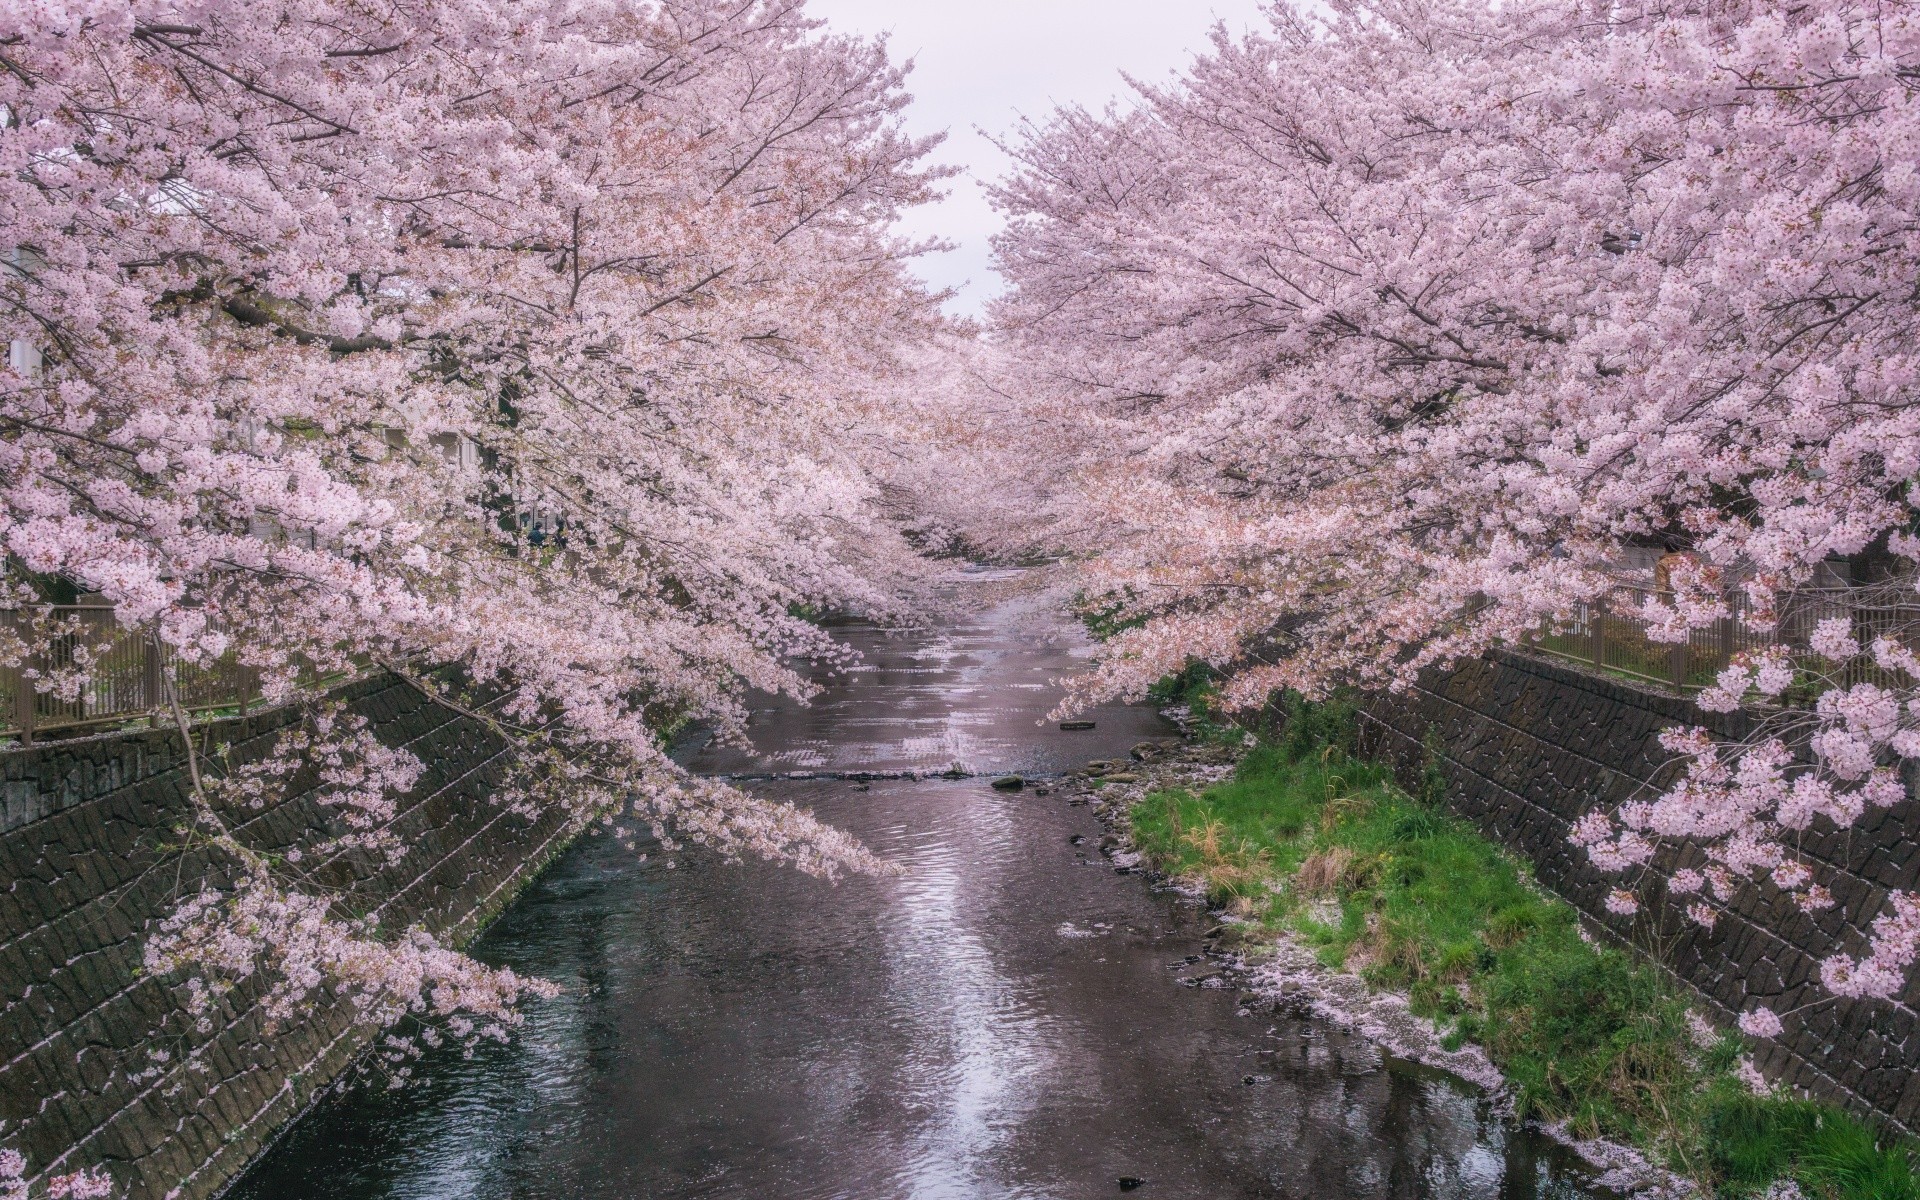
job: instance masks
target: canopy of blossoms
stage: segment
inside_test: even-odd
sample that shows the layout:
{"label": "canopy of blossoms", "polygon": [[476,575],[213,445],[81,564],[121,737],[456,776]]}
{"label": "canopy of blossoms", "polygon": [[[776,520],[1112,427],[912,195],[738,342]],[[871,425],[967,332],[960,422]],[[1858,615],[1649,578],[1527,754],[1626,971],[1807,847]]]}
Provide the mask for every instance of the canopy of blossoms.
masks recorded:
{"label": "canopy of blossoms", "polygon": [[[1722,619],[1736,589],[1764,627],[1836,556],[1912,567],[1920,552],[1913,486],[1919,464],[1920,0],[1339,0],[1273,4],[1269,29],[1215,42],[1183,75],[1107,112],[1061,111],[1016,137],[997,256],[1011,286],[978,344],[908,274],[892,219],[939,186],[928,143],[902,133],[903,75],[879,44],[829,34],[793,0],[32,0],[0,8],[0,519],[7,604],[21,613],[61,589],[93,593],[188,664],[236,655],[282,700],[313,679],[376,667],[495,727],[519,748],[502,805],[788,860],[823,875],[882,864],[805,813],[683,777],[662,754],[661,731],[693,719],[738,736],[746,689],[805,694],[796,663],[837,653],[801,612],[825,606],[902,617],[929,596],[928,540],[1075,555],[1082,586],[1140,619],[1068,700],[1134,695],[1197,658],[1232,672],[1227,701],[1255,704],[1279,687],[1390,686],[1608,603],[1625,549],[1667,553],[1669,586],[1639,609],[1660,638]],[[341,710],[316,705],[261,763],[194,763],[200,838],[231,860],[233,886],[187,897],[147,946],[150,970],[183,973],[189,1021],[264,967],[270,1016],[330,985],[374,1025],[425,1017],[434,1038],[502,1037],[531,981],[485,969],[425,937],[348,921],[225,825],[295,771],[315,770],[342,833],[303,854],[395,853],[386,824],[421,768]],[[1837,621],[1816,629],[1809,658],[1764,652],[1735,663],[1701,699],[1711,709],[1817,693],[1739,746],[1675,730],[1689,772],[1666,794],[1588,817],[1574,834],[1603,868],[1643,871],[1662,838],[1705,846],[1708,866],[1667,877],[1704,923],[1762,876],[1813,908],[1831,900],[1793,846],[1797,832],[1899,801],[1901,762],[1920,756],[1920,667],[1908,646]],[[1893,996],[1920,950],[1920,897],[1893,897],[1862,954],[1826,963],[1827,985],[1849,996]],[[38,650],[71,632],[19,618],[0,653],[48,693],[78,694],[93,660],[53,671]],[[0,1193],[104,1194],[103,1176],[0,1151]]]}
{"label": "canopy of blossoms", "polygon": [[[53,585],[96,595],[189,663],[235,654],[281,699],[312,678],[381,666],[493,724],[521,750],[499,803],[741,852],[769,855],[824,875],[879,866],[863,848],[800,811],[685,778],[662,756],[661,731],[691,719],[737,735],[746,688],[804,694],[795,663],[836,653],[822,631],[795,614],[828,606],[897,617],[920,603],[933,575],[904,539],[876,472],[923,428],[901,397],[914,352],[948,324],[904,265],[919,249],[890,232],[896,213],[933,195],[942,171],[922,164],[932,142],[901,133],[902,71],[877,43],[828,34],[795,0],[35,0],[0,8],[0,287],[0,525],[9,606],[46,601]],[[344,989],[373,1023],[422,1014],[469,1038],[497,1032],[526,983],[447,952],[422,934],[364,930],[300,891],[296,872],[249,853],[220,816],[302,766],[322,770],[346,835],[307,853],[392,852],[382,825],[421,767],[339,711],[319,710],[264,762],[230,774],[199,763],[200,836],[231,855],[236,886],[186,900],[147,950],[150,969],[196,972],[197,1004],[262,965],[278,979],[269,1006],[285,1015],[323,983]],[[87,647],[60,673],[34,652],[61,631],[17,620],[4,654],[43,690],[72,695],[87,684]]]}
{"label": "canopy of blossoms", "polygon": [[[1278,687],[1405,686],[1421,671],[1573,620],[1579,604],[1610,601],[1613,567],[1630,547],[1668,555],[1671,587],[1639,608],[1655,637],[1675,640],[1726,615],[1735,590],[1761,628],[1834,557],[1874,558],[1912,576],[1919,421],[1920,4],[1837,0],[1781,5],[1740,0],[1336,0],[1273,6],[1270,30],[1216,40],[1181,77],[1109,112],[1060,111],[1013,142],[1022,168],[997,194],[1009,223],[997,253],[1013,287],[992,315],[1035,429],[1050,429],[1075,481],[1060,548],[1085,555],[1088,589],[1123,601],[1146,623],[1116,639],[1074,699],[1133,695],[1195,658],[1232,671],[1226,699],[1253,705]],[[1667,795],[1590,818],[1577,834],[1605,867],[1641,869],[1662,837],[1704,844],[1713,869],[1673,877],[1708,922],[1741,884],[1766,875],[1811,907],[1830,901],[1792,845],[1814,820],[1844,825],[1903,796],[1897,766],[1920,753],[1913,654],[1897,640],[1853,636],[1844,618],[1813,638],[1820,659],[1761,654],[1735,664],[1702,701],[1715,709],[1778,696],[1798,680],[1825,694],[1744,746],[1675,731],[1692,772]],[[1827,983],[1849,995],[1895,995],[1920,946],[1912,899],[1894,898],[1864,959],[1830,959]],[[1841,678],[1869,657],[1881,683]]]}

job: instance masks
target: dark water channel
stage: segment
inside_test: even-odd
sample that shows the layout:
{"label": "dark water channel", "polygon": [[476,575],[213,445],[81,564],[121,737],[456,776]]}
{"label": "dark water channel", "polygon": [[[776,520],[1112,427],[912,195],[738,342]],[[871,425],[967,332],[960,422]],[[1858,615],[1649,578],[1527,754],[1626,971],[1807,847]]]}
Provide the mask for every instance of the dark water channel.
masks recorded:
{"label": "dark water channel", "polygon": [[[587,839],[529,889],[477,946],[481,957],[565,984],[564,997],[536,1006],[513,1046],[429,1059],[422,1084],[396,1093],[362,1088],[330,1096],[229,1193],[240,1200],[721,1197],[1003,1200],[1119,1196],[1122,1176],[1145,1180],[1131,1195],[1180,1198],[1515,1197],[1582,1195],[1579,1175],[1542,1139],[1506,1131],[1467,1090],[1314,1022],[1246,1012],[1234,992],[1180,986],[1178,964],[1200,949],[1205,914],[1114,869],[1093,849],[1102,831],[1087,809],[970,779],[856,783],[827,779],[750,783],[811,807],[906,867],[901,876],[827,884],[763,863],[727,866],[693,854],[641,863],[607,839]],[[714,773],[876,770],[1056,771],[1168,731],[1146,708],[1105,708],[1089,734],[1036,724],[1056,697],[1050,683],[1085,655],[1075,630],[1031,601],[1011,601],[938,633],[891,637],[857,625],[842,632],[867,660],[808,708],[779,705],[754,717],[760,755],[695,748],[689,764]]]}

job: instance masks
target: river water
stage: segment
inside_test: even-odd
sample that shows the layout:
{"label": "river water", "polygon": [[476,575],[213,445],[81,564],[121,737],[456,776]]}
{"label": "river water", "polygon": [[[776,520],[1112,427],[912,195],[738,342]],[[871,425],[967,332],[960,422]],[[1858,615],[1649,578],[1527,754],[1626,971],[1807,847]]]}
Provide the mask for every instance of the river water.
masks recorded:
{"label": "river water", "polygon": [[754,715],[755,751],[690,746],[688,765],[714,775],[971,770],[976,778],[911,780],[763,779],[744,783],[812,808],[905,868],[898,876],[826,884],[765,863],[726,865],[693,853],[641,862],[607,838],[587,838],[541,877],[475,946],[479,957],[564,984],[563,997],[536,1005],[512,1046],[428,1057],[419,1085],[395,1092],[363,1087],[329,1095],[234,1187],[235,1200],[629,1200],[689,1197],[1002,1200],[1132,1195],[1169,1198],[1530,1197],[1584,1195],[1581,1174],[1543,1138],[1506,1130],[1466,1088],[1317,1022],[1256,1011],[1232,990],[1189,986],[1208,921],[1189,903],[1114,869],[1095,848],[1103,831],[1088,810],[1033,791],[995,792],[983,776],[1013,770],[1040,777],[1170,732],[1150,709],[1112,706],[1093,713],[1094,731],[1066,733],[1040,721],[1058,694],[1051,681],[1083,665],[1088,650],[1075,627],[1036,600],[986,602],[971,619],[908,635],[848,624],[837,632],[864,657],[809,707],[774,703]]}

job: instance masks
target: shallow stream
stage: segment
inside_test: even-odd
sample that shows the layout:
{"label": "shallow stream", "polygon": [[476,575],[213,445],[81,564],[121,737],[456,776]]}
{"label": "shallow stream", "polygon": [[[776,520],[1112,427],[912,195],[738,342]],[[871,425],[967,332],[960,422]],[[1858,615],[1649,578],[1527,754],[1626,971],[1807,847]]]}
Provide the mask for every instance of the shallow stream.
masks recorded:
{"label": "shallow stream", "polygon": [[905,636],[847,624],[838,633],[865,657],[809,707],[771,703],[754,717],[756,752],[689,747],[688,765],[715,775],[969,770],[968,779],[762,779],[744,784],[813,808],[906,868],[896,877],[824,883],[765,863],[726,865],[694,852],[640,862],[608,838],[586,838],[529,888],[475,947],[480,957],[564,984],[562,998],[536,1005],[512,1046],[428,1058],[420,1084],[398,1092],[353,1088],[326,1098],[228,1193],[237,1200],[628,1200],[688,1197],[1008,1200],[1122,1195],[1176,1199],[1583,1196],[1583,1174],[1544,1138],[1508,1131],[1468,1089],[1322,1024],[1252,1009],[1233,989],[1196,986],[1206,914],[1102,858],[1096,817],[1054,795],[992,790],[988,776],[1013,770],[1040,777],[1172,732],[1146,707],[1104,707],[1087,733],[1040,723],[1058,694],[1051,681],[1083,665],[1088,648],[1073,625],[1032,599],[992,602],[966,622]]}

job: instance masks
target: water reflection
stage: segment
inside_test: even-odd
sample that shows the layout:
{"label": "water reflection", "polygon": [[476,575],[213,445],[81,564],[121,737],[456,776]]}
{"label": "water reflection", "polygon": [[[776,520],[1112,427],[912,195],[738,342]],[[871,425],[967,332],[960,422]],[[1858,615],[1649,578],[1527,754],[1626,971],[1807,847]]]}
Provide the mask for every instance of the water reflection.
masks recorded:
{"label": "water reflection", "polygon": [[[478,947],[484,957],[563,982],[567,994],[537,1008],[514,1046],[432,1060],[422,1086],[396,1094],[362,1090],[329,1099],[266,1157],[232,1193],[243,1200],[504,1197],[624,1200],[630,1197],[1069,1198],[1118,1195],[1121,1177],[1144,1179],[1137,1195],[1163,1197],[1523,1197],[1578,1194],[1580,1183],[1548,1146],[1506,1133],[1464,1090],[1317,1024],[1246,1011],[1231,991],[1180,987],[1175,968],[1199,946],[1200,917],[1092,853],[1101,831],[1085,809],[969,779],[854,783],[830,780],[755,784],[814,808],[904,866],[901,876],[827,885],[778,868],[681,857],[675,870],[592,840],[572,851],[504,916]],[[704,771],[898,769],[1051,770],[1164,731],[1144,709],[1106,709],[1091,735],[1036,724],[1052,700],[1044,682],[1077,664],[1074,632],[1031,604],[1011,603],[964,627],[907,640],[852,626],[842,633],[870,657],[809,710],[778,706],[755,716],[764,757],[708,748],[690,759]]]}

